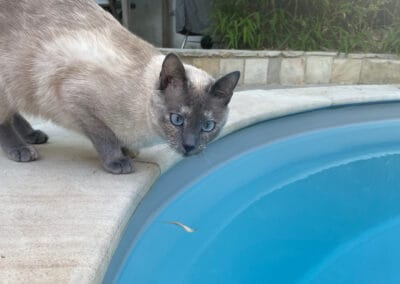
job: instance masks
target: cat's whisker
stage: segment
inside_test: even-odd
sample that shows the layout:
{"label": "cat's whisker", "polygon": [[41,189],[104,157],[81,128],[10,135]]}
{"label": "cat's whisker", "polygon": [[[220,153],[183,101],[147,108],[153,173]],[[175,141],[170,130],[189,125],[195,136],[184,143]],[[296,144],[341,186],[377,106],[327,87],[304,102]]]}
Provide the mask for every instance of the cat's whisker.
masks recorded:
{"label": "cat's whisker", "polygon": [[207,148],[207,145],[202,145],[199,147],[200,151],[198,155],[206,162],[206,163],[211,165],[212,163],[210,159],[209,160],[209,155],[211,154],[207,153],[207,155],[204,150]]}

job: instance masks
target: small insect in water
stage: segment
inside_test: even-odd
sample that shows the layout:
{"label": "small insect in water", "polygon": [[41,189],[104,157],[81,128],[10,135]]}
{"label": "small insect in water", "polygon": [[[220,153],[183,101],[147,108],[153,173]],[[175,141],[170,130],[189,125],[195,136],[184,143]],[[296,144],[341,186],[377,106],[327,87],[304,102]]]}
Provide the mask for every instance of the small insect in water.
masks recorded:
{"label": "small insect in water", "polygon": [[189,233],[192,233],[196,231],[196,229],[191,228],[188,226],[178,221],[165,221],[165,223],[166,223],[178,226],[184,230],[185,231]]}

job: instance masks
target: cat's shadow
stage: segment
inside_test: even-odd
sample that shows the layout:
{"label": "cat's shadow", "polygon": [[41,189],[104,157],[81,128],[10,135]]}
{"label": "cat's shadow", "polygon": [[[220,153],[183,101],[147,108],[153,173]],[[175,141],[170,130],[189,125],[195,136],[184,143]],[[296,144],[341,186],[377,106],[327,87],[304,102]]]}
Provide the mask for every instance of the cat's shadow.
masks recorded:
{"label": "cat's shadow", "polygon": [[82,135],[73,132],[54,125],[47,122],[41,129],[49,135],[49,140],[47,143],[35,146],[39,152],[39,159],[36,161],[28,164],[36,164],[44,167],[49,170],[60,167],[61,166],[69,170],[76,169],[80,171],[95,171],[102,170],[99,158],[94,148],[88,139]]}

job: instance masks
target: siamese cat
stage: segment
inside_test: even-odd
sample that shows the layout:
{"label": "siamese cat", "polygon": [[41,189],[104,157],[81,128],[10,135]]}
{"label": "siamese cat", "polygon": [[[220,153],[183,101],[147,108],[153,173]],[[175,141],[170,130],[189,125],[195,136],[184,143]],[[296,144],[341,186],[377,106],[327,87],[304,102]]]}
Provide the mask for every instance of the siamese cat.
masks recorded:
{"label": "siamese cat", "polygon": [[141,148],[164,140],[175,150],[185,156],[198,153],[217,136],[226,121],[230,99],[240,76],[240,72],[232,72],[216,80],[205,72],[190,65],[183,64],[175,54],[163,55],[153,46],[129,32],[92,0],[0,0],[0,146],[9,159],[19,162],[28,162],[38,159],[38,151],[31,145],[45,143],[49,138],[43,131],[33,129],[21,113],[25,113],[42,117],[62,126],[79,132],[88,137],[97,151],[105,170],[114,174],[125,174],[135,171],[132,162],[126,150],[137,151]]}

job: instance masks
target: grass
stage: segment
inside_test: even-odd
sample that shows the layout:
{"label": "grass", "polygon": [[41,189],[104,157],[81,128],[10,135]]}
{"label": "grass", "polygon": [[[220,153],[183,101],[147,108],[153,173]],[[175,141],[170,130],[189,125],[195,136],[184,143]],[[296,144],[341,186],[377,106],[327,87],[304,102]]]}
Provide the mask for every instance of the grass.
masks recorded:
{"label": "grass", "polygon": [[213,6],[211,18],[212,22],[210,33],[219,46],[223,48],[246,49],[313,50],[339,51],[346,52],[400,53],[400,1],[395,0],[263,0],[212,0]]}

